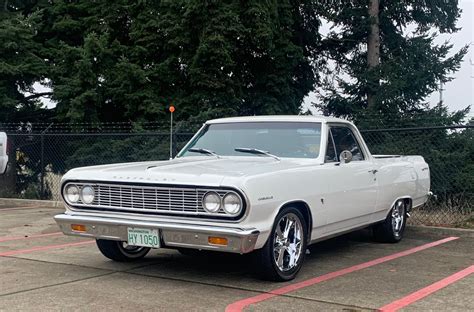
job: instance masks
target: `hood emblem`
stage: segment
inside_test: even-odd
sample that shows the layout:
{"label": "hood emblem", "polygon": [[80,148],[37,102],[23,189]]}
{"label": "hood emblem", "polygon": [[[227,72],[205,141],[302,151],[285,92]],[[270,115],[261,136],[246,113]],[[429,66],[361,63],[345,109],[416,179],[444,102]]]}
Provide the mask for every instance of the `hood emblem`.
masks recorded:
{"label": "hood emblem", "polygon": [[273,196],[264,196],[266,197],[262,197],[258,198],[258,201],[270,200],[273,199]]}

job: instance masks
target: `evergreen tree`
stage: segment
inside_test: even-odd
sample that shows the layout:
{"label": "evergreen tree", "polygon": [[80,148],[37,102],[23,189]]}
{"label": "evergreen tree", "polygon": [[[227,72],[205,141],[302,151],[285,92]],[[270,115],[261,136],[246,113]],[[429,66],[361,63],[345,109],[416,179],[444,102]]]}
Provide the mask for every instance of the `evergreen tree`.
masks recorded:
{"label": "evergreen tree", "polygon": [[41,104],[38,99],[41,96],[49,95],[49,93],[35,93],[33,86],[34,82],[45,80],[47,70],[45,61],[41,56],[41,45],[34,40],[38,30],[38,23],[40,19],[40,15],[36,13],[26,16],[22,15],[20,9],[25,9],[28,3],[21,1],[10,1],[6,0],[0,3],[0,122],[12,122],[19,120],[34,121],[40,119],[45,113],[41,108]]}
{"label": "evergreen tree", "polygon": [[[328,77],[319,89],[321,104],[317,106],[326,114],[351,117],[357,120],[371,119],[371,127],[375,125],[372,121],[378,119],[382,125],[392,124],[389,122],[418,118],[429,108],[423,99],[438,88],[439,81],[446,82],[452,79],[449,75],[459,69],[460,64],[467,51],[467,46],[450,56],[452,45],[448,42],[437,45],[434,41],[438,33],[453,33],[457,31],[456,22],[461,13],[457,1],[419,0],[392,1],[386,0],[353,0],[342,5],[327,3],[320,7],[321,17],[332,23],[333,27],[321,44],[327,63]],[[443,124],[442,116],[437,119]]]}
{"label": "evergreen tree", "polygon": [[166,109],[172,102],[177,108],[177,118],[201,120],[219,116],[265,114],[298,114],[304,96],[312,90],[317,78],[314,67],[319,39],[318,31],[319,23],[312,1],[239,1],[235,0],[217,1],[180,0],[172,1],[145,1],[133,2],[121,0],[96,2],[80,1],[56,1],[43,7],[43,27],[40,32],[50,61],[52,85],[60,119],[74,121],[147,120],[167,120]]}

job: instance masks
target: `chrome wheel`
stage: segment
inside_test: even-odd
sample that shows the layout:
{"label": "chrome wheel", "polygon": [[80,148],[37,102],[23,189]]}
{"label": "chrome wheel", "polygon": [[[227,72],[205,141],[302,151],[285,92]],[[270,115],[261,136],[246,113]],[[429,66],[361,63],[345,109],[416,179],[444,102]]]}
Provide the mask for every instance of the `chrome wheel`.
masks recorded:
{"label": "chrome wheel", "polygon": [[150,248],[137,246],[128,245],[128,243],[126,242],[122,242],[120,247],[128,254],[134,255],[136,254],[140,254],[144,249],[148,249]]}
{"label": "chrome wheel", "polygon": [[277,224],[274,237],[273,254],[275,263],[279,270],[284,272],[292,269],[296,267],[302,255],[303,243],[302,239],[304,234],[303,227],[299,218],[294,213],[289,213],[281,217]]}
{"label": "chrome wheel", "polygon": [[150,250],[150,248],[146,247],[134,246],[128,245],[127,242],[123,242],[111,240],[107,240],[97,239],[96,242],[99,249],[104,256],[112,260],[122,262],[129,262],[138,260],[145,257]]}
{"label": "chrome wheel", "polygon": [[392,220],[392,227],[393,233],[397,236],[399,236],[403,228],[405,216],[405,206],[403,201],[399,199],[392,210],[391,218]]}

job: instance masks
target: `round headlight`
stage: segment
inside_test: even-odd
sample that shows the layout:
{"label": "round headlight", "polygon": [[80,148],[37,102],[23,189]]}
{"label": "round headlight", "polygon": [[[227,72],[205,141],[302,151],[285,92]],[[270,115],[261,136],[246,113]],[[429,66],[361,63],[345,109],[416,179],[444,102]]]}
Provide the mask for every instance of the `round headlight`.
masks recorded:
{"label": "round headlight", "polygon": [[67,201],[71,203],[77,203],[79,200],[80,196],[79,192],[79,188],[75,185],[68,185],[65,190],[64,196]]}
{"label": "round headlight", "polygon": [[84,204],[91,204],[94,200],[95,193],[94,192],[94,188],[90,186],[84,186],[81,191],[81,199]]}
{"label": "round headlight", "polygon": [[213,213],[217,213],[221,206],[221,199],[219,195],[217,193],[213,192],[208,192],[203,198],[203,208],[207,211]]}
{"label": "round headlight", "polygon": [[229,193],[224,197],[223,201],[224,205],[224,209],[228,214],[235,215],[241,212],[242,204],[240,197],[237,194],[233,193]]}

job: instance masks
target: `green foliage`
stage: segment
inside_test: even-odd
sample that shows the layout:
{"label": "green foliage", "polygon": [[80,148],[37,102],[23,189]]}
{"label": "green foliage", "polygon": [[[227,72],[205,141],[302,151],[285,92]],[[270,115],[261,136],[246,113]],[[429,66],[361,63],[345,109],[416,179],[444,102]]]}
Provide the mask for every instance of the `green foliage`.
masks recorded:
{"label": "green foliage", "polygon": [[[321,108],[325,114],[350,117],[356,120],[371,119],[372,125],[378,121],[380,127],[389,120],[403,121],[413,119],[413,115],[420,115],[428,111],[427,115],[435,113],[429,111],[424,99],[439,87],[439,81],[447,82],[453,79],[449,75],[458,70],[461,62],[467,51],[467,46],[450,56],[452,45],[448,42],[438,45],[434,41],[438,33],[452,33],[457,31],[456,22],[460,14],[458,1],[426,1],[422,0],[400,1],[380,0],[380,65],[372,70],[367,70],[367,53],[366,44],[371,22],[368,16],[368,0],[357,0],[343,6],[337,4],[321,7],[321,16],[333,24],[333,28],[322,42],[326,60],[328,76],[321,88]],[[373,109],[367,109],[367,93],[375,94],[376,104]]]}
{"label": "green foliage", "polygon": [[177,108],[177,118],[183,120],[202,120],[218,116],[260,114],[298,114],[303,97],[313,88],[317,78],[312,66],[319,41],[319,23],[312,1],[196,1],[143,1],[133,2],[122,0],[97,2],[75,1],[58,1],[38,5],[43,17],[39,36],[44,44],[46,56],[51,67],[50,76],[59,118],[66,121],[83,121],[92,122],[126,120],[141,121],[146,120],[167,121],[166,109],[172,102]]}
{"label": "green foliage", "polygon": [[[0,122],[29,121],[55,121],[100,123],[105,121],[168,122],[167,108],[172,102],[177,108],[175,115],[182,130],[209,118],[237,115],[297,114],[305,95],[316,87],[321,99],[319,107],[324,114],[348,117],[356,121],[361,129],[452,125],[462,122],[468,109],[450,114],[442,104],[430,109],[423,99],[438,88],[439,81],[448,82],[467,52],[467,46],[453,54],[450,43],[434,44],[438,33],[455,33],[460,12],[457,0],[449,1],[406,0],[400,1],[380,0],[381,65],[368,71],[366,42],[372,21],[368,17],[368,0],[336,1],[285,0],[245,1],[229,0],[85,1],[0,0]],[[68,136],[66,143],[62,137],[43,136],[45,149],[41,160],[41,136],[20,136],[14,139],[17,158],[17,188],[26,196],[49,197],[50,188],[47,184],[42,194],[37,186],[43,171],[59,174],[70,168],[89,165],[168,158],[168,135],[152,137],[146,135],[121,137]],[[449,201],[473,195],[474,158],[472,130],[458,131],[419,131],[413,140],[407,140],[406,133],[382,133],[374,140],[368,139],[375,153],[422,154],[433,169],[433,190]],[[52,88],[52,99],[58,103],[55,110],[42,110],[33,86],[36,81]],[[319,30],[322,19],[333,24],[333,28],[322,40]],[[367,109],[367,93],[375,94],[376,105],[372,110]],[[131,130],[134,134],[148,130],[137,125]],[[176,144],[182,146],[185,139],[178,140]]]}
{"label": "green foliage", "polygon": [[474,210],[474,143],[474,130],[469,128],[460,130],[433,129],[384,132],[386,131],[364,132],[363,135],[372,153],[377,154],[385,154],[422,155],[430,166],[431,178],[431,189],[438,197],[438,201],[424,208],[437,208],[441,205],[449,210],[468,214]]}
{"label": "green foliage", "polygon": [[[26,17],[15,11],[9,11],[10,7],[8,1],[0,9],[0,122],[11,122],[21,119],[25,113],[29,114],[33,113],[41,115],[40,104],[34,94],[33,85],[35,82],[44,80],[47,71],[45,62],[39,54],[39,45],[34,41],[41,16],[36,12]],[[27,95],[24,93],[32,93]],[[30,121],[34,121],[33,117]]]}

